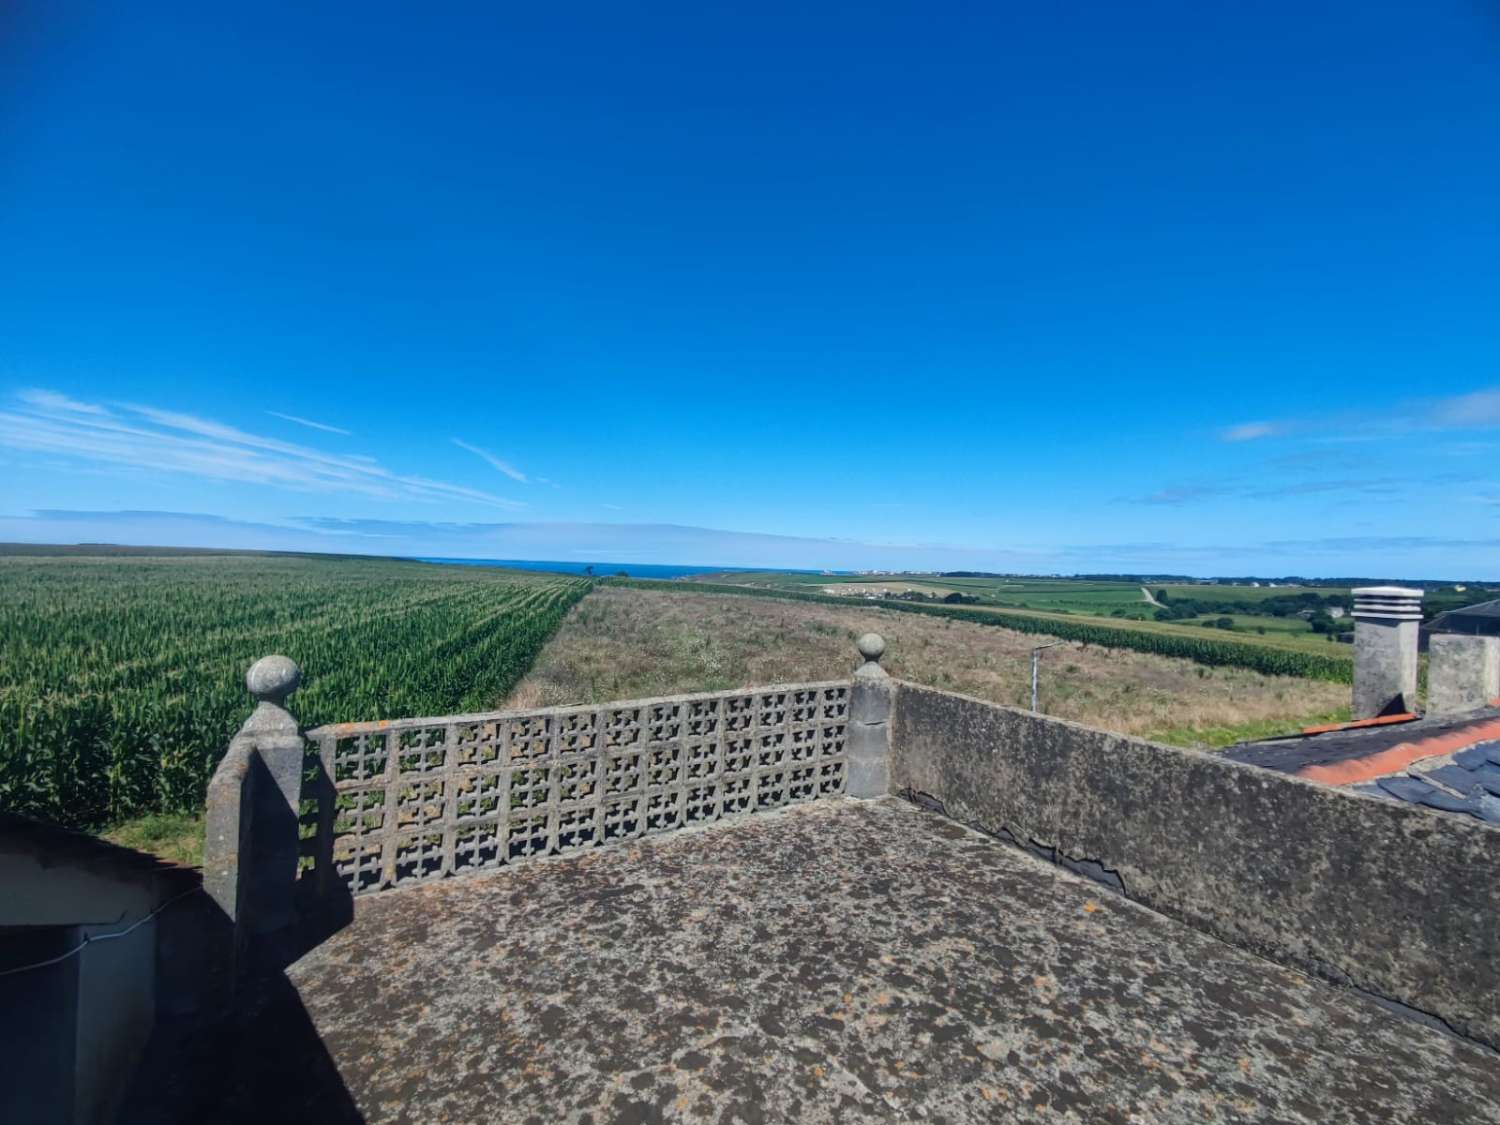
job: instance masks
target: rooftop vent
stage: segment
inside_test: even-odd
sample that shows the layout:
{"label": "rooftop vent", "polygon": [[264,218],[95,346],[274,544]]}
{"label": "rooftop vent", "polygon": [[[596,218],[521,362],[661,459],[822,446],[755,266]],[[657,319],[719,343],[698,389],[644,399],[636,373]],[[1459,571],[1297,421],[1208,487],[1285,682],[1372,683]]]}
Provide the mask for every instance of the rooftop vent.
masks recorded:
{"label": "rooftop vent", "polygon": [[1354,588],[1355,658],[1352,714],[1355,720],[1410,711],[1416,706],[1419,632],[1423,592],[1418,589],[1392,586]]}
{"label": "rooftop vent", "polygon": [[1422,615],[1421,606],[1423,591],[1419,589],[1391,586],[1355,588],[1352,592],[1354,597],[1354,615],[1356,620],[1365,619],[1380,621],[1420,621]]}

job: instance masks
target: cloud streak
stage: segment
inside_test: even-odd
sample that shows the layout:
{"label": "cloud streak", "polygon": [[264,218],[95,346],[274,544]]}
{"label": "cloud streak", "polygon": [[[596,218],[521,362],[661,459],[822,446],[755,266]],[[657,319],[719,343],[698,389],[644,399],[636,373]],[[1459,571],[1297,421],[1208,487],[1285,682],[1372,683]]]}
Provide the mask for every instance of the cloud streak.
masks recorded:
{"label": "cloud streak", "polygon": [[1445,428],[1465,429],[1480,428],[1500,428],[1500,387],[1475,392],[1439,401],[1433,405],[1430,414],[1430,423]]}
{"label": "cloud streak", "polygon": [[1134,502],[1153,505],[1176,505],[1223,496],[1230,491],[1224,487],[1201,485],[1184,485],[1164,488],[1145,496],[1133,498]]}
{"label": "cloud streak", "polygon": [[[1303,496],[1340,493],[1372,495],[1389,495],[1398,492],[1404,482],[1391,478],[1356,478],[1322,479],[1315,478],[1269,485],[1195,484],[1169,486],[1147,495],[1126,498],[1128,502],[1149,505],[1175,506],[1219,499],[1252,500],[1283,500]],[[1442,476],[1426,478],[1425,483],[1458,483],[1469,478],[1447,474]]]}
{"label": "cloud streak", "polygon": [[1286,432],[1286,424],[1267,422],[1250,422],[1229,427],[1221,432],[1221,439],[1227,442],[1244,442],[1280,436]]}
{"label": "cloud streak", "polygon": [[208,480],[258,484],[306,492],[341,493],[390,500],[469,503],[509,510],[525,508],[522,503],[479,489],[391,471],[366,455],[335,456],[307,446],[265,437],[194,415],[137,404],[124,404],[111,408],[72,400],[52,392],[26,392],[19,396],[21,407],[0,411],[0,447],[66,457],[94,463],[181,474]]}
{"label": "cloud streak", "polygon": [[500,472],[519,482],[526,482],[527,478],[525,474],[507,462],[487,451],[456,437],[451,439],[455,445],[479,457]]}
{"label": "cloud streak", "polygon": [[352,432],[346,429],[288,414],[267,410],[268,415],[312,429],[345,436],[352,436]]}
{"label": "cloud streak", "polygon": [[[1471,392],[1448,397],[1414,400],[1393,404],[1390,409],[1379,414],[1353,412],[1326,420],[1322,428],[1339,432],[1325,435],[1323,440],[1363,440],[1380,435],[1407,432],[1439,432],[1500,429],[1500,388],[1485,388]],[[1292,435],[1311,429],[1311,423],[1305,419],[1245,422],[1222,429],[1219,435],[1223,442],[1238,443]]]}
{"label": "cloud streak", "polygon": [[95,415],[102,415],[107,413],[106,409],[98,405],[80,402],[60,393],[38,388],[21,390],[17,397],[28,406],[42,411]]}

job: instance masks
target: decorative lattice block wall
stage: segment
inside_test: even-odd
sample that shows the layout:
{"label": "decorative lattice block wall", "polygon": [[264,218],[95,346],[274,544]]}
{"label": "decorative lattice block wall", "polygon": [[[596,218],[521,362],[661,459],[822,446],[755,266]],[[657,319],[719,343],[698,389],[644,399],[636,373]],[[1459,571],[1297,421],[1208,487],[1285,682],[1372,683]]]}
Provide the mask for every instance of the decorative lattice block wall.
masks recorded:
{"label": "decorative lattice block wall", "polygon": [[845,793],[850,684],[820,683],[579,707],[327,726],[307,733],[320,756],[323,775],[315,854],[331,858],[331,870],[357,895],[452,875],[491,869]]}

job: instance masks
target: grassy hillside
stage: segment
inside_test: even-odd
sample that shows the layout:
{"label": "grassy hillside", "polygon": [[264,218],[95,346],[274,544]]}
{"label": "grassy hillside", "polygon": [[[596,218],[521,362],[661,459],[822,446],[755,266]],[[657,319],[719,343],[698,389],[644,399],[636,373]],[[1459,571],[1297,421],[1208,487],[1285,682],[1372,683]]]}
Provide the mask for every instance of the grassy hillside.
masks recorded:
{"label": "grassy hillside", "polygon": [[[1309,633],[1275,632],[1228,632],[1191,624],[1079,614],[1066,610],[1042,611],[991,604],[952,605],[882,599],[880,604],[897,611],[984,622],[1024,632],[1040,633],[1088,643],[1185,658],[1209,666],[1235,666],[1274,675],[1294,675],[1348,683],[1352,677],[1352,655],[1348,647]],[[850,595],[829,593],[815,583],[783,581],[760,583],[657,582],[611,579],[616,582],[648,589],[676,590],[686,593],[696,590],[790,599],[825,604],[847,604]],[[1098,584],[1113,587],[1113,596],[1119,597],[1122,584]],[[1084,590],[1081,597],[1105,592]],[[1135,594],[1145,600],[1139,586]],[[947,584],[953,579],[933,579]]]}
{"label": "grassy hillside", "polygon": [[[868,629],[882,633],[890,643],[885,663],[894,675],[1011,705],[1029,706],[1030,649],[1041,637],[970,620],[906,612],[862,602],[815,603],[787,598],[734,597],[696,591],[689,583],[674,583],[669,590],[617,586],[602,588],[575,607],[511,697],[512,706],[530,707],[848,676],[857,662],[853,638]],[[1073,643],[1046,652],[1041,669],[1041,706],[1048,713],[1117,731],[1185,744],[1217,745],[1347,716],[1348,689],[1338,684],[1283,676],[1267,676],[1229,666],[1209,667],[1159,655]]]}

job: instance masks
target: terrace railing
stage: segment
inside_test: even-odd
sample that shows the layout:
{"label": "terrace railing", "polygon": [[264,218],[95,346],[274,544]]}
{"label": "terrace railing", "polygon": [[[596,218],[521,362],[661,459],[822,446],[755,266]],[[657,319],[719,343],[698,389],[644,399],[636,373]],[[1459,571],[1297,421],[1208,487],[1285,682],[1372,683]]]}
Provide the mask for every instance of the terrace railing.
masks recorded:
{"label": "terrace railing", "polygon": [[225,755],[210,786],[205,863],[205,885],[235,925],[236,944],[283,929],[296,912],[298,886],[316,901],[364,895],[447,877],[486,871],[830,797],[883,795],[888,789],[889,679],[878,664],[885,643],[871,633],[858,641],[864,662],[851,679],[581,706],[337,724],[301,732],[284,703],[301,681],[298,667],[285,657],[266,657],[246,674],[258,707]]}
{"label": "terrace railing", "polygon": [[845,793],[847,776],[847,735],[851,684],[828,682],[571,707],[392,721],[336,724],[307,732],[332,783],[333,808],[319,819],[317,852],[355,895],[521,863]]}

